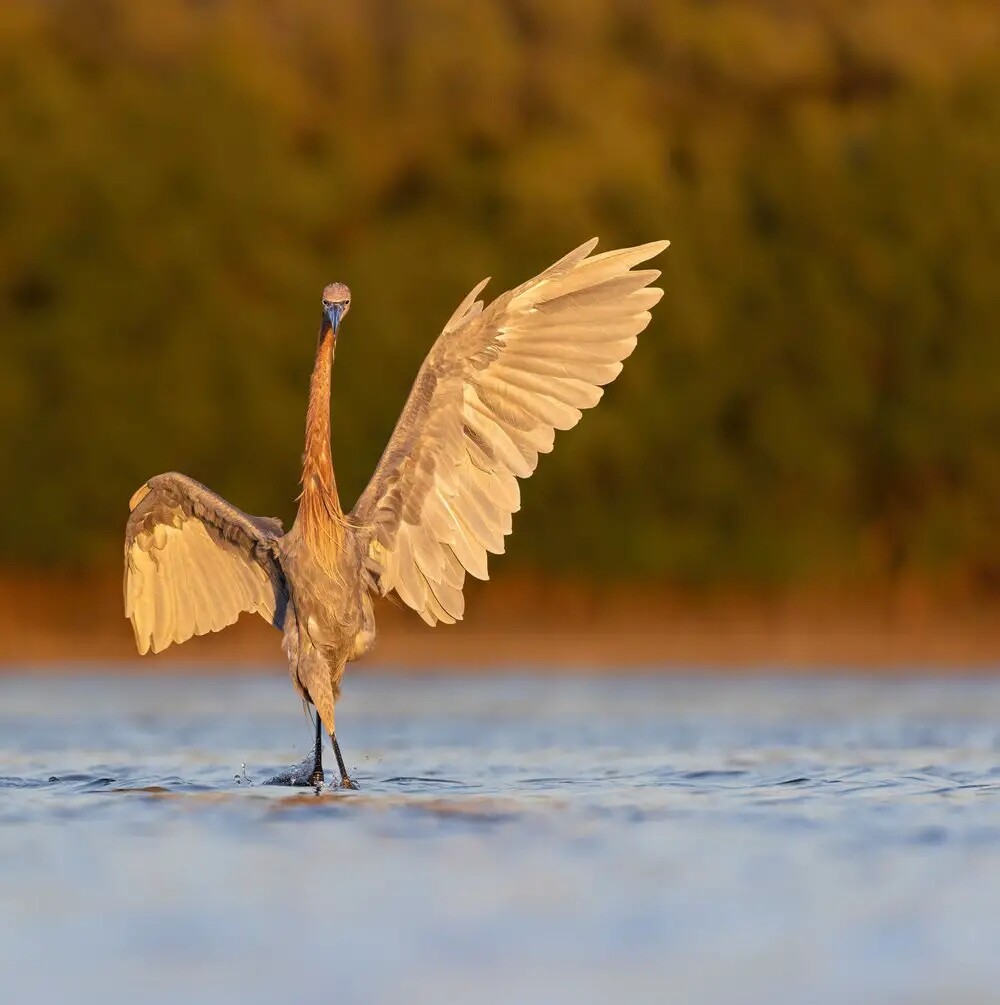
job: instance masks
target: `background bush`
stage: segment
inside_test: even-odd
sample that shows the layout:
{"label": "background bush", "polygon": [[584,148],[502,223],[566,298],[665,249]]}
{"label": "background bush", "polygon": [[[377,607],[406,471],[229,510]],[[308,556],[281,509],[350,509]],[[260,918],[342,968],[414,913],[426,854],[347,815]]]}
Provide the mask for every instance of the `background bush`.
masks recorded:
{"label": "background bush", "polygon": [[663,578],[680,584],[765,583],[959,573],[985,585],[1000,580],[1000,281],[1000,23],[993,0],[772,0],[753,4],[590,0],[199,2],[5,0],[0,15],[0,562],[114,565],[129,495],[146,476],[173,467],[197,476],[252,512],[293,515],[308,377],[323,283],[342,278],[356,293],[334,374],[334,454],[345,504],[358,494],[380,453],[423,354],[466,290],[487,273],[497,294],[596,233],[605,247],[669,236],[674,245],[661,260],[667,294],[623,376],[527,485],[508,564]]}

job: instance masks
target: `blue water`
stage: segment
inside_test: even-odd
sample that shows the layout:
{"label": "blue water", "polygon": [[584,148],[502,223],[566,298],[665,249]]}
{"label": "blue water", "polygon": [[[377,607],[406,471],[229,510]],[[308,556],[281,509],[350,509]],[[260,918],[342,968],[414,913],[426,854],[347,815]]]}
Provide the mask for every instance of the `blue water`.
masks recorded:
{"label": "blue water", "polygon": [[311,731],[285,678],[0,678],[0,1000],[7,1002],[321,1002],[690,1003],[963,1003],[1000,1001],[1000,682],[528,678],[428,679],[369,675],[349,678],[338,711],[338,730],[349,766],[363,788],[358,793],[281,789],[256,783],[306,754]]}

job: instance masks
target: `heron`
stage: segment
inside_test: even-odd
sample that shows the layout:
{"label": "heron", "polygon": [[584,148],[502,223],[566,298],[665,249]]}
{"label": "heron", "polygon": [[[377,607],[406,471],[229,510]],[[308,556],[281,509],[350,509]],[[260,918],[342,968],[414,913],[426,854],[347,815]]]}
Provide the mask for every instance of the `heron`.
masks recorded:
{"label": "heron", "polygon": [[125,539],[124,602],[140,655],[234,624],[243,612],[258,614],[280,631],[293,686],[316,721],[314,745],[291,784],[324,785],[323,731],[328,735],[344,789],[358,787],[348,772],[336,735],[335,711],[346,666],[370,652],[376,639],[373,599],[393,593],[432,627],[463,619],[465,575],[487,580],[487,554],[501,555],[520,501],[519,481],[533,474],[540,454],[553,449],[555,431],[571,429],[620,373],[663,290],[651,286],[661,272],[633,268],[665,251],[667,240],[595,254],[596,237],[577,248],[533,278],[485,305],[479,296],[489,280],[482,280],[462,301],[427,354],[372,478],[349,513],[344,511],[337,491],[330,441],[331,374],[338,337],[352,301],[349,287],[337,281],[324,287],[315,360],[310,382],[298,511],[287,533],[278,519],[249,515],[189,476],[170,471],[148,479],[131,497]]}

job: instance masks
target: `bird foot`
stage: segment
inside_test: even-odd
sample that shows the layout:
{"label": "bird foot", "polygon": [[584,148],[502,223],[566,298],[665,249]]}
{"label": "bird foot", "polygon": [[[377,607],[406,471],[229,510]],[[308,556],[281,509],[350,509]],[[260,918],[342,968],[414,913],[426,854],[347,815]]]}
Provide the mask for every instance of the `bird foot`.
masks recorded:
{"label": "bird foot", "polygon": [[356,790],[360,790],[360,785],[347,775],[344,775],[341,780],[340,787],[343,789]]}
{"label": "bird foot", "polygon": [[317,766],[313,757],[309,756],[297,765],[268,779],[264,784],[273,785],[280,785],[296,787],[311,787],[315,788],[323,785],[325,780],[322,767]]}

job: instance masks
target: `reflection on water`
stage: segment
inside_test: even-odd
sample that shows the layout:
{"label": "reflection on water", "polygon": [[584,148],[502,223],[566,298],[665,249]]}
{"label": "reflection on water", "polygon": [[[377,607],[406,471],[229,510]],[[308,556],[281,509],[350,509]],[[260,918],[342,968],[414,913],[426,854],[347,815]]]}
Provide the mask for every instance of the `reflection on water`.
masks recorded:
{"label": "reflection on water", "polygon": [[1000,682],[567,679],[434,680],[361,677],[348,680],[337,730],[360,792],[292,790],[256,783],[306,755],[312,735],[284,679],[95,678],[0,680],[0,981],[4,1001],[164,1002],[574,1002],[993,1002],[1000,981]]}

